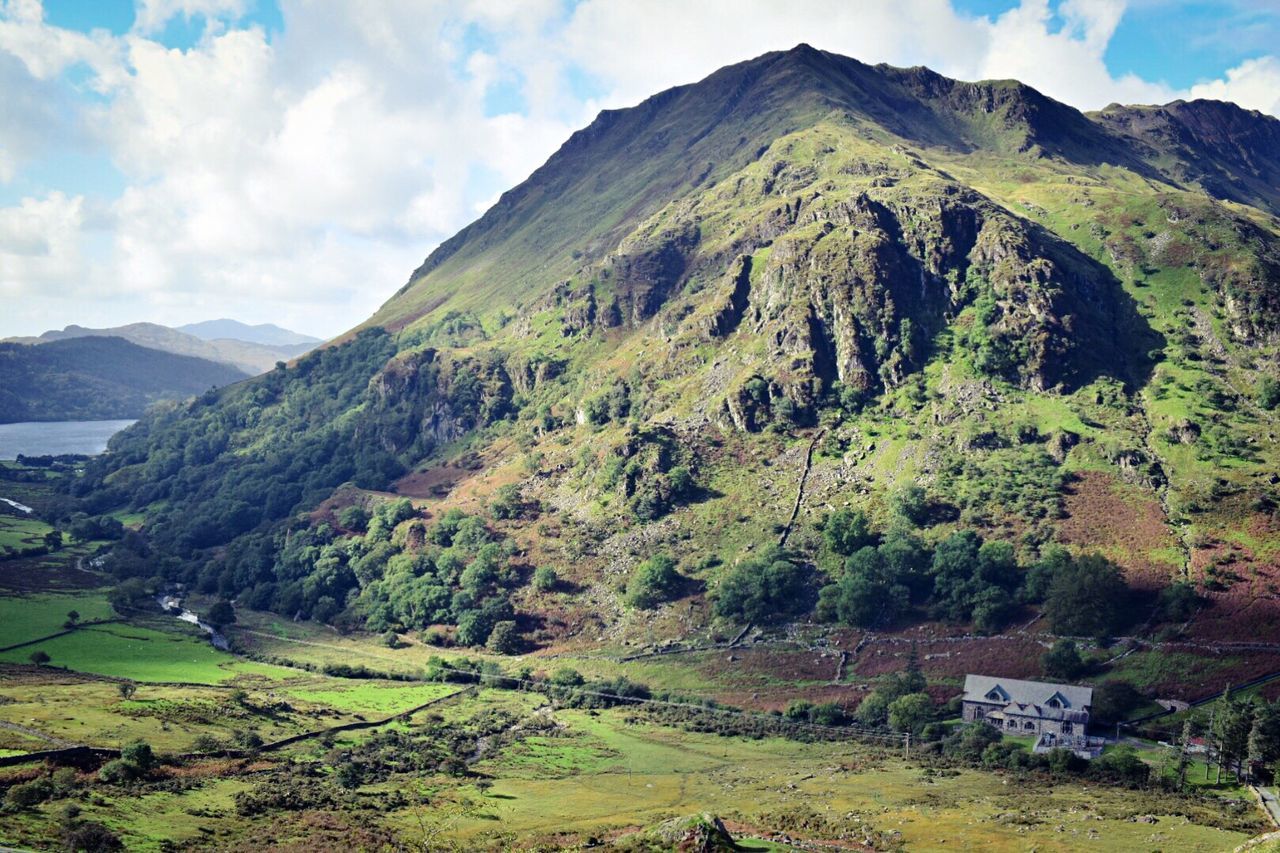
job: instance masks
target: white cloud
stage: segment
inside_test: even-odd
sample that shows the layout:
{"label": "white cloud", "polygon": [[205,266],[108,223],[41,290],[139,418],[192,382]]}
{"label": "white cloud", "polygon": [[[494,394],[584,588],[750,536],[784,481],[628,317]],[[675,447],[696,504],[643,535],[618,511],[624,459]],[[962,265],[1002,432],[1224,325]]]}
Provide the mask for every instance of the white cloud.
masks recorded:
{"label": "white cloud", "polygon": [[[6,109],[0,116],[0,185],[20,172],[51,138],[66,136],[110,158],[128,185],[116,199],[90,199],[54,193],[0,211],[0,290],[22,307],[1,322],[0,333],[37,331],[48,320],[101,324],[142,319],[182,322],[220,315],[298,324],[305,332],[336,333],[361,320],[398,287],[431,247],[471,219],[503,189],[522,179],[599,108],[629,105],[665,87],[697,80],[721,66],[804,42],[871,62],[924,64],[958,78],[1015,77],[1086,109],[1108,103],[1167,100],[1180,94],[1134,77],[1113,77],[1104,54],[1125,8],[1125,0],[1028,0],[995,20],[959,14],[948,0],[795,0],[785,5],[766,0],[586,0],[568,8],[560,0],[350,3],[345,0],[282,0],[284,31],[269,38],[261,28],[237,23],[250,5],[243,0],[140,0],[133,33],[73,32],[48,25],[36,0],[0,0],[0,85],[6,92]],[[1266,56],[1192,91],[1276,111],[1280,61]],[[211,21],[199,42],[184,50],[168,49],[153,36],[178,16]],[[497,93],[521,109],[488,116],[485,97]],[[597,96],[586,102],[570,82],[584,76]]]}
{"label": "white cloud", "polygon": [[1205,82],[1193,86],[1189,93],[1190,97],[1233,101],[1244,107],[1280,116],[1280,59],[1276,55],[1247,60],[1238,66],[1227,71],[1225,79]]}
{"label": "white cloud", "polygon": [[197,16],[213,19],[228,17],[235,19],[241,17],[246,11],[246,0],[139,0],[136,8],[134,30],[143,34],[152,34],[160,31],[172,19],[180,16],[188,20]]}

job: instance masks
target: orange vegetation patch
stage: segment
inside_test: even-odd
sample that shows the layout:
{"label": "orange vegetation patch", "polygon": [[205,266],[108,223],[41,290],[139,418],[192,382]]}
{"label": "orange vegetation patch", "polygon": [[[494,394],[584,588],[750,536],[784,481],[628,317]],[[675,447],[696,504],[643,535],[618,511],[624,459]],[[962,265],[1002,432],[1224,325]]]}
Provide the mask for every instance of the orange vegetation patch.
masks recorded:
{"label": "orange vegetation patch", "polygon": [[1166,585],[1178,567],[1152,557],[1152,552],[1161,549],[1177,550],[1180,546],[1156,500],[1136,487],[1123,484],[1111,474],[1085,470],[1067,487],[1064,505],[1067,516],[1057,524],[1060,541],[1084,549],[1099,550],[1118,562],[1125,570],[1131,584],[1142,587],[1156,587]]}
{"label": "orange vegetation patch", "polygon": [[396,493],[404,496],[420,498],[439,498],[447,496],[456,485],[474,473],[466,468],[450,465],[444,465],[419,472],[411,472],[395,482],[393,489]]}

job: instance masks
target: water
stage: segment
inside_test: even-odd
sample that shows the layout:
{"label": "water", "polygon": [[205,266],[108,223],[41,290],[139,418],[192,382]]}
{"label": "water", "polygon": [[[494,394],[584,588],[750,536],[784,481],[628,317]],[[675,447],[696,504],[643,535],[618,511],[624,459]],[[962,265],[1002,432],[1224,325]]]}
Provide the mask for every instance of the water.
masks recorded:
{"label": "water", "polygon": [[105,451],[110,436],[136,422],[132,420],[31,422],[0,424],[0,460],[13,460],[20,454],[31,456],[74,454],[96,455]]}
{"label": "water", "polygon": [[[230,647],[226,638],[214,627],[200,620],[199,616],[195,613],[182,607],[180,599],[175,596],[166,594],[156,595],[156,601],[166,613],[170,613],[180,620],[197,626],[203,630],[209,635],[211,644],[216,648],[222,651],[229,651]],[[175,610],[180,612],[173,614]]]}

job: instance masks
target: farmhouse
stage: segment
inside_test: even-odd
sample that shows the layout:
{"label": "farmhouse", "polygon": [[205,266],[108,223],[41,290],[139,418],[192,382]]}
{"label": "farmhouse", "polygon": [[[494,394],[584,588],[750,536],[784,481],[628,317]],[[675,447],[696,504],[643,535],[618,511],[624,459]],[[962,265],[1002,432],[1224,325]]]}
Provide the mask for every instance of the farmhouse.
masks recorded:
{"label": "farmhouse", "polygon": [[970,674],[966,676],[962,715],[965,722],[986,722],[1009,734],[1042,736],[1050,734],[1049,740],[1075,738],[1085,736],[1092,699],[1092,688]]}

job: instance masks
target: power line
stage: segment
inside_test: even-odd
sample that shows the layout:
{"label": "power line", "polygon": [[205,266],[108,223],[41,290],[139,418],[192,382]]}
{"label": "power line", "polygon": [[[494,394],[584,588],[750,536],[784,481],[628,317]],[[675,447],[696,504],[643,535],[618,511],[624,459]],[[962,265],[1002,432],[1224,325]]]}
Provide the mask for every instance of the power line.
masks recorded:
{"label": "power line", "polygon": [[774,725],[781,724],[839,735],[883,741],[906,745],[909,741],[909,735],[892,733],[855,726],[839,727],[789,719],[785,717],[737,709],[659,699],[622,696],[618,694],[592,690],[579,686],[559,685],[508,675],[488,673],[455,667],[441,661],[435,661],[434,666],[476,679],[482,683],[486,680],[510,682],[525,685],[537,692],[559,691],[601,698],[620,704],[633,704],[652,705],[708,713],[715,713],[757,720]]}

